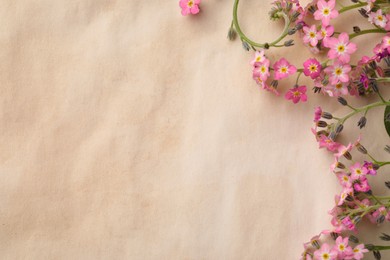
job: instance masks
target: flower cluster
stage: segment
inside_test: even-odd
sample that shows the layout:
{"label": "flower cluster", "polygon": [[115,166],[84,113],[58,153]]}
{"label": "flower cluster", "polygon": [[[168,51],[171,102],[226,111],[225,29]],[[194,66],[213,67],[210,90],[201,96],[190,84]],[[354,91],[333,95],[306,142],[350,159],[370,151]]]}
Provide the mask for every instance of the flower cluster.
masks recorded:
{"label": "flower cluster", "polygon": [[[323,231],[318,235],[314,236],[310,241],[304,244],[304,248],[305,250],[302,255],[302,260],[310,260],[314,259],[323,260],[353,259],[359,260],[363,259],[365,252],[366,254],[369,250],[366,249],[364,244],[358,244],[353,246],[352,243],[357,243],[359,242],[357,238],[353,236],[349,237],[344,237],[339,234],[335,232]],[[334,239],[334,243],[329,243],[323,242],[324,238],[326,239],[329,235]]]}

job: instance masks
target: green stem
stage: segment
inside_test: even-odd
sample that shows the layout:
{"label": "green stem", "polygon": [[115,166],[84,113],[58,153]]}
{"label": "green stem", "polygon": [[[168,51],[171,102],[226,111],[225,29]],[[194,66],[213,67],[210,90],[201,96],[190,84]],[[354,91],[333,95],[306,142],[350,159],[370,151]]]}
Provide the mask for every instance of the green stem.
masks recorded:
{"label": "green stem", "polygon": [[355,33],[349,34],[350,39],[352,39],[358,36],[371,33],[387,33],[386,30],[380,29],[366,29],[368,30],[363,30],[359,32]]}
{"label": "green stem", "polygon": [[347,11],[357,8],[366,6],[368,4],[366,3],[358,3],[353,5],[347,6],[342,8],[338,11],[339,13],[340,14]]}
{"label": "green stem", "polygon": [[386,250],[390,250],[390,246],[373,246],[372,249],[370,247],[371,251],[379,251]]}
{"label": "green stem", "polygon": [[359,108],[355,108],[354,111],[348,114],[339,120],[340,125],[341,124],[344,124],[345,121],[356,114],[363,111],[371,109],[375,107],[383,106],[387,106],[390,105],[390,101],[379,101]]}
{"label": "green stem", "polygon": [[235,0],[233,8],[233,23],[236,30],[236,31],[242,40],[253,46],[262,48],[277,47],[281,47],[285,45],[277,45],[278,43],[288,35],[289,25],[290,27],[291,22],[288,16],[284,13],[282,13],[282,15],[285,21],[285,25],[284,29],[282,33],[277,39],[270,43],[263,43],[265,44],[255,42],[248,38],[242,31],[239,24],[238,19],[237,13],[238,9],[239,0]]}

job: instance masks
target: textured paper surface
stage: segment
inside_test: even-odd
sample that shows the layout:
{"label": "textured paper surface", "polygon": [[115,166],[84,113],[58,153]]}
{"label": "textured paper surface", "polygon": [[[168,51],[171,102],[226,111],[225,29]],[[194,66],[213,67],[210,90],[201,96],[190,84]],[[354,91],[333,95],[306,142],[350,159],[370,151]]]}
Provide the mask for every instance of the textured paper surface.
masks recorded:
{"label": "textured paper surface", "polygon": [[[20,1],[2,0],[0,4],[0,91],[0,249],[1,259],[298,259],[302,249],[302,244],[323,229],[330,228],[327,212],[333,205],[333,195],[339,191],[337,180],[329,171],[331,155],[319,150],[310,131],[313,110],[318,102],[325,102],[329,111],[344,111],[335,102],[320,96],[310,96],[307,103],[295,106],[259,89],[251,78],[250,54],[242,50],[239,41],[229,42],[225,37],[231,21],[232,2],[227,1],[203,1],[201,14],[196,17],[181,17],[177,1],[93,0],[58,0]],[[258,40],[275,38],[283,25],[269,22],[267,15],[270,1],[243,1],[238,14],[247,16],[240,22],[247,33]],[[372,133],[368,147],[379,154],[387,138],[384,128],[368,125]],[[285,55],[298,66],[309,53],[306,49],[294,48],[269,55],[274,60]],[[366,237],[376,237],[379,229],[374,227]],[[381,110],[370,122],[380,122]]]}

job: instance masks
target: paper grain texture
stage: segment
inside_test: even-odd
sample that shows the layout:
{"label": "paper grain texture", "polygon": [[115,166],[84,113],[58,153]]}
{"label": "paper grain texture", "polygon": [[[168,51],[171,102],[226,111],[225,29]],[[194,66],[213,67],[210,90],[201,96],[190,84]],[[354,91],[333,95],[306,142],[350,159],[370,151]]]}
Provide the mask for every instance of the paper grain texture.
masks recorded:
{"label": "paper grain texture", "polygon": [[[242,50],[239,41],[228,42],[226,34],[231,21],[232,1],[203,1],[198,17],[181,17],[178,1],[94,0],[54,0],[20,1],[2,0],[0,7],[0,259],[298,259],[302,250],[302,244],[323,229],[330,228],[327,212],[333,205],[333,195],[340,191],[336,179],[329,171],[332,156],[318,148],[310,131],[313,111],[318,102],[325,102],[331,111],[344,111],[335,102],[320,96],[310,95],[308,103],[294,105],[259,89],[251,78],[250,54]],[[247,0],[241,3],[242,28],[259,41],[276,37],[283,24],[269,22],[267,16],[270,1]],[[269,52],[274,60],[286,54],[298,67],[308,53],[304,48]],[[380,154],[386,135],[384,128],[369,125],[373,138],[368,140],[372,149]],[[376,237],[375,228],[366,236]],[[374,120],[381,121],[379,113]]]}

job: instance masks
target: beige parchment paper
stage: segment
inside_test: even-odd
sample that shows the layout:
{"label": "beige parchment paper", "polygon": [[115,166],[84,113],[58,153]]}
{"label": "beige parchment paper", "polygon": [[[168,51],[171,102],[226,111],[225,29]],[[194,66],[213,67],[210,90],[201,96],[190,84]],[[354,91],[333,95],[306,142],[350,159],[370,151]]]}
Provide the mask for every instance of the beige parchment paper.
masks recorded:
{"label": "beige parchment paper", "polygon": [[[331,155],[318,149],[311,132],[313,108],[320,102],[324,102],[330,111],[343,111],[333,99],[311,95],[307,103],[294,105],[259,89],[251,78],[250,55],[241,48],[239,41],[228,42],[226,34],[231,21],[232,1],[211,0],[202,2],[202,12],[196,17],[181,17],[178,1],[94,0],[50,0],[24,1],[2,0],[0,7],[0,259],[298,259],[302,250],[302,244],[323,229],[330,228],[328,211],[333,205],[333,195],[340,191],[336,179],[329,171]],[[283,25],[269,21],[267,15],[270,1],[243,0],[239,11],[242,26],[248,34],[259,40],[270,39],[277,36]],[[369,125],[365,131],[370,149],[380,152],[387,136],[382,126]],[[298,66],[309,53],[304,47],[269,53],[271,59],[285,55]],[[365,237],[376,238],[379,228],[368,228]],[[380,122],[382,111],[369,120]]]}

